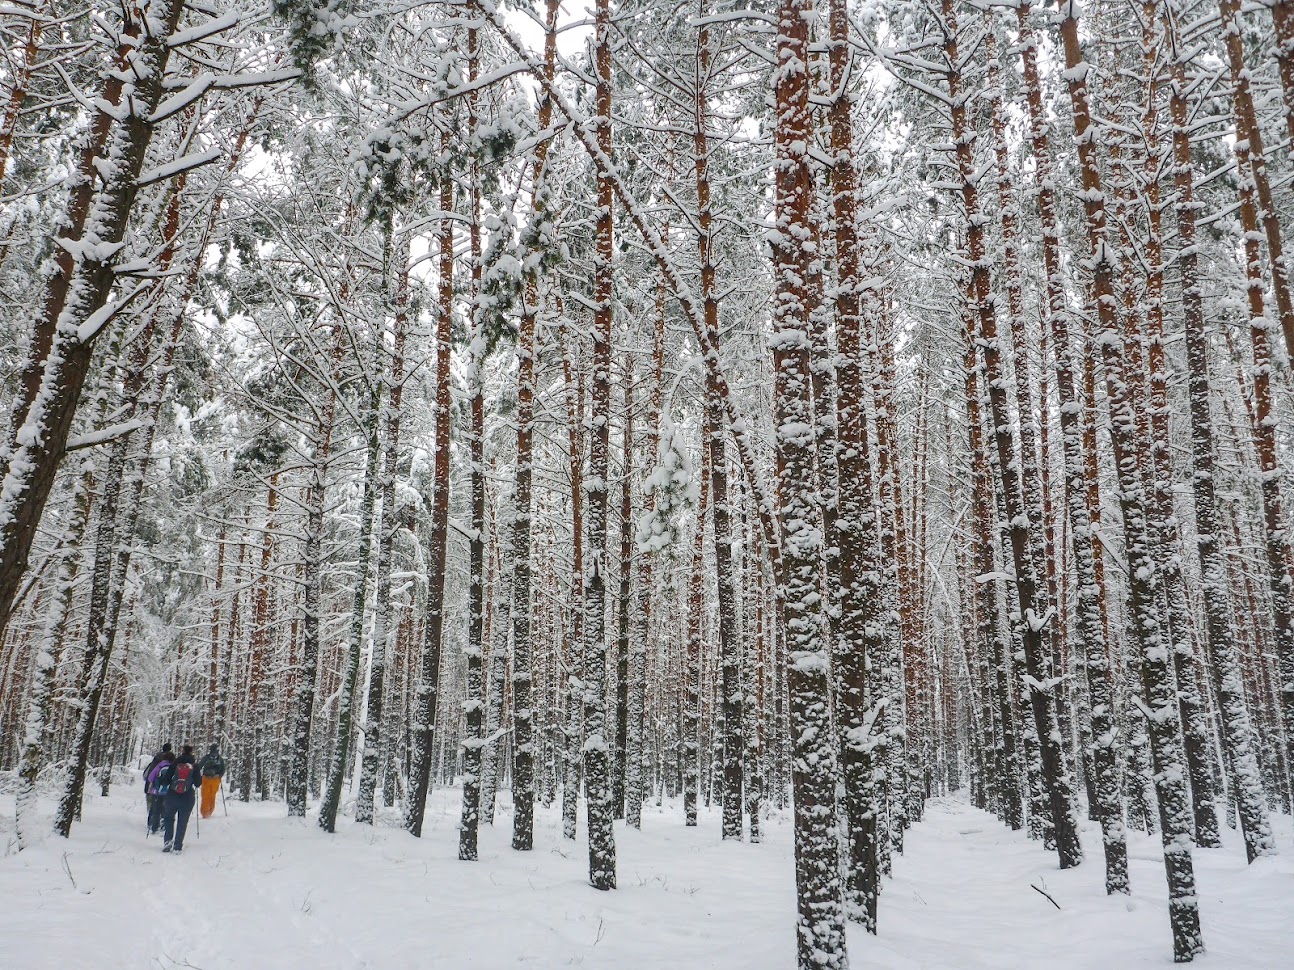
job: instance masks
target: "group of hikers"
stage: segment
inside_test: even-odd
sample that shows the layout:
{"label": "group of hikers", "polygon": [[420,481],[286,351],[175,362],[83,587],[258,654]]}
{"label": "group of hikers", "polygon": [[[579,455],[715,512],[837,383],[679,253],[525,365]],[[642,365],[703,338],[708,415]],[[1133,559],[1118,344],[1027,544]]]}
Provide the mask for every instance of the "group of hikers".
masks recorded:
{"label": "group of hikers", "polygon": [[178,853],[182,851],[189,820],[197,797],[197,790],[201,790],[200,818],[208,818],[214,813],[217,796],[227,766],[214,743],[205,755],[195,763],[192,746],[184,745],[179,756],[174,754],[172,744],[167,742],[144,770],[144,786],[148,809],[147,832],[150,836],[161,830],[164,842],[163,853]]}

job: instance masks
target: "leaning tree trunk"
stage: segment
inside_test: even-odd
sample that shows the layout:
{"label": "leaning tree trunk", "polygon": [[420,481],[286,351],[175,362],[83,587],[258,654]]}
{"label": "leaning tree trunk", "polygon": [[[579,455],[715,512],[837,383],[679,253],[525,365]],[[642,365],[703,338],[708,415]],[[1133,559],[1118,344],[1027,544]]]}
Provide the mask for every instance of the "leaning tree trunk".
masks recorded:
{"label": "leaning tree trunk", "polygon": [[1065,78],[1069,94],[1081,170],[1088,243],[1093,278],[1091,288],[1092,315],[1100,324],[1099,338],[1111,413],[1111,432],[1119,480],[1126,541],[1134,639],[1140,652],[1142,682],[1161,823],[1175,961],[1188,962],[1203,949],[1190,843],[1192,831],[1178,704],[1171,665],[1156,612],[1160,571],[1147,533],[1142,458],[1137,452],[1136,418],[1124,373],[1125,364],[1113,282],[1115,268],[1107,237],[1106,216],[1093,119],[1088,102],[1086,72],[1081,52],[1075,7],[1066,5],[1059,25],[1066,67]]}
{"label": "leaning tree trunk", "polygon": [[[1029,8],[1023,4],[1017,10],[1041,227],[1047,296],[1044,326],[1049,326],[1054,359],[1065,479],[1065,500],[1071,538],[1077,600],[1075,611],[1079,651],[1091,702],[1090,719],[1093,808],[1102,827],[1106,893],[1128,893],[1127,852],[1120,787],[1109,650],[1100,617],[1101,588],[1097,575],[1094,529],[1087,498],[1085,446],[1070,332],[1070,309],[1065,291],[1051,154]],[[1006,191],[1010,177],[1006,174],[1004,121],[999,110],[994,110],[994,133],[1002,190]]]}
{"label": "leaning tree trunk", "polygon": [[[182,288],[164,296],[135,340],[123,382],[122,401],[126,408],[122,427],[130,429],[113,440],[102,485],[90,590],[90,600],[85,629],[85,646],[77,699],[71,770],[55,816],[55,831],[67,838],[73,820],[79,818],[89,754],[116,636],[132,555],[136,527],[160,412],[186,319],[185,311],[191,290]],[[163,274],[172,267],[181,223],[184,176],[179,175],[166,210],[164,239],[156,266]],[[156,354],[156,369],[148,379]]]}
{"label": "leaning tree trunk", "polygon": [[1253,729],[1245,699],[1237,644],[1230,620],[1230,590],[1214,478],[1215,458],[1208,355],[1196,237],[1196,210],[1188,96],[1189,82],[1177,24],[1177,1],[1161,6],[1171,60],[1170,99],[1174,180],[1176,192],[1172,202],[1177,223],[1179,243],[1178,257],[1186,347],[1197,546],[1207,648],[1217,693],[1223,744],[1232,779],[1235,801],[1249,861],[1276,851],[1260,769],[1254,748]]}
{"label": "leaning tree trunk", "polygon": [[184,7],[184,0],[160,0],[146,12],[133,7],[129,12],[120,50],[122,70],[109,73],[92,128],[106,132],[101,140],[91,139],[70,193],[66,232],[62,233],[42,312],[33,322],[31,365],[25,369],[13,413],[11,433],[0,456],[0,636],[8,626],[38,527],[62,457],[91,361],[95,339],[125,307],[153,284],[148,279],[126,285],[122,294],[111,297],[118,278],[114,270],[138,190],[138,180],[155,127],[150,119],[159,103],[171,48],[166,40],[175,30]]}
{"label": "leaning tree trunk", "polygon": [[944,0],[945,49],[956,158],[966,219],[976,333],[973,340],[979,345],[984,363],[993,436],[1006,511],[1012,563],[1019,603],[1018,629],[1023,644],[1026,678],[1037,735],[1042,774],[1061,869],[1078,865],[1083,860],[1072,790],[1058,719],[1058,699],[1053,681],[1051,639],[1054,635],[1054,609],[1046,598],[1041,506],[1035,453],[1027,447],[1017,456],[1008,408],[1006,376],[985,243],[984,223],[978,196],[978,175],[968,114],[963,94],[956,18],[952,0]]}

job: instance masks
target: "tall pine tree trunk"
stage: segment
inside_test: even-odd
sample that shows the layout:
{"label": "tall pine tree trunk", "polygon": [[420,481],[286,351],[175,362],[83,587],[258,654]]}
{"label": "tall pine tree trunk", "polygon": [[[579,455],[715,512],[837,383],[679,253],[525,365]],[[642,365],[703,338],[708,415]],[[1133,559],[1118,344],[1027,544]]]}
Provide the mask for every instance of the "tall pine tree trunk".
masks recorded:
{"label": "tall pine tree trunk", "polygon": [[[373,630],[363,729],[364,743],[355,812],[356,822],[372,824],[378,778],[390,741],[383,726],[389,652],[388,643],[391,637],[393,549],[400,526],[396,495],[396,479],[400,458],[400,438],[404,374],[404,357],[408,318],[408,237],[403,235],[395,247],[387,274],[394,274],[391,308],[393,315],[393,341],[389,378],[384,364],[385,350],[375,361],[373,380],[388,387],[379,482],[381,505],[377,526],[378,540]],[[380,327],[377,338],[380,345],[385,345]]]}
{"label": "tall pine tree trunk", "polygon": [[811,396],[811,346],[804,326],[816,309],[806,283],[810,273],[811,210],[816,187],[808,153],[812,138],[809,67],[809,5],[803,0],[781,0],[778,7],[775,88],[776,105],[773,256],[776,280],[772,345],[776,369],[776,442],[783,563],[779,578],[784,585],[784,627],[787,636],[798,923],[798,964],[801,970],[841,970],[848,966],[836,828],[837,747],[832,736],[828,706],[830,692],[825,619],[821,614],[818,575],[823,537],[816,526],[814,460],[816,441]]}
{"label": "tall pine tree trunk", "polygon": [[[584,585],[585,639],[583,708],[585,725],[584,760],[589,846],[589,879],[594,888],[605,890],[616,887],[616,863],[611,800],[610,753],[606,732],[605,691],[607,647],[605,602],[607,569],[609,441],[613,281],[613,189],[609,173],[598,173],[598,208],[595,224],[594,293],[589,474],[586,480],[588,543]],[[595,7],[596,129],[598,149],[608,160],[612,154],[611,23],[609,0],[598,0]]]}
{"label": "tall pine tree trunk", "polygon": [[1249,861],[1275,850],[1259,765],[1253,743],[1253,729],[1245,699],[1235,634],[1230,621],[1230,589],[1215,487],[1215,450],[1210,392],[1209,353],[1204,317],[1198,252],[1196,248],[1196,210],[1188,96],[1189,84],[1177,23],[1177,2],[1170,2],[1161,7],[1171,60],[1170,99],[1175,190],[1173,205],[1178,229],[1182,308],[1186,341],[1196,534],[1207,648],[1213,671],[1226,758],[1229,765],[1237,808]]}
{"label": "tall pine tree trunk", "polygon": [[1175,960],[1186,963],[1203,950],[1190,844],[1191,823],[1178,704],[1171,665],[1157,614],[1160,571],[1147,533],[1142,456],[1136,452],[1136,421],[1124,373],[1123,348],[1113,284],[1115,268],[1107,234],[1100,168],[1096,153],[1096,129],[1088,102],[1086,72],[1080,45],[1075,7],[1065,6],[1060,25],[1068,89],[1080,161],[1089,252],[1091,261],[1093,317],[1099,321],[1099,338],[1111,411],[1111,431],[1119,480],[1127,550],[1134,639],[1139,648],[1142,681],[1161,824]]}
{"label": "tall pine tree trunk", "polygon": [[[453,219],[446,219],[441,223],[439,245],[439,277],[436,337],[435,424],[433,471],[433,493],[431,497],[429,531],[426,542],[427,568],[426,622],[413,715],[413,731],[408,800],[404,825],[414,835],[420,837],[435,755],[434,746],[444,632],[444,597],[450,500],[450,456],[452,409],[450,358],[452,346],[454,259]],[[454,212],[454,183],[447,178],[440,186],[440,210],[446,214]]]}
{"label": "tall pine tree trunk", "polygon": [[[1028,6],[1017,7],[1041,229],[1046,289],[1043,326],[1050,330],[1056,378],[1064,468],[1066,510],[1071,539],[1077,598],[1075,610],[1079,653],[1090,699],[1090,719],[1093,809],[1102,827],[1106,893],[1128,892],[1127,853],[1114,726],[1114,699],[1108,649],[1100,617],[1101,588],[1097,576],[1093,529],[1084,477],[1087,465],[1070,330],[1070,309],[1065,291],[1050,146]],[[998,167],[1000,194],[1010,193],[1004,118],[998,98],[993,99],[994,144]],[[996,51],[990,57],[990,87],[999,91]],[[1017,355],[1023,352],[1023,344],[1017,342]],[[1017,364],[1017,383],[1023,377]]]}
{"label": "tall pine tree trunk", "polygon": [[838,696],[844,802],[849,831],[848,901],[870,932],[875,933],[879,884],[878,825],[881,806],[876,759],[885,714],[880,698],[869,688],[867,665],[879,664],[884,647],[879,572],[879,535],[865,401],[864,374],[872,373],[865,360],[861,301],[878,298],[864,279],[858,232],[858,175],[855,167],[850,78],[854,69],[846,0],[832,0],[830,7],[830,51],[831,83],[835,96],[829,109],[832,162],[832,223],[838,279],[835,300],[836,332],[840,366],[837,373],[838,493],[836,528],[840,550],[840,618],[837,646]]}
{"label": "tall pine tree trunk", "polygon": [[[1058,697],[1053,681],[1051,639],[1054,635],[1054,609],[1046,599],[1041,507],[1036,457],[1029,439],[1018,459],[1008,409],[1006,380],[979,202],[972,134],[964,98],[956,19],[952,0],[944,0],[945,50],[956,157],[966,218],[976,335],[985,367],[991,426],[1007,517],[1010,550],[1020,613],[1016,621],[1023,646],[1026,678],[1039,747],[1043,787],[1047,797],[1061,869],[1080,864],[1082,857],[1070,775],[1064,753],[1057,712]],[[1026,427],[1032,419],[1031,414],[1021,422]]]}
{"label": "tall pine tree trunk", "polygon": [[380,370],[382,328],[378,327],[374,339],[372,386],[368,403],[362,417],[366,445],[363,483],[358,525],[359,529],[357,567],[346,650],[343,656],[342,680],[338,700],[338,722],[318,822],[325,832],[334,832],[349,760],[358,688],[363,635],[367,616],[368,594],[374,525],[374,513],[380,478],[382,401]]}

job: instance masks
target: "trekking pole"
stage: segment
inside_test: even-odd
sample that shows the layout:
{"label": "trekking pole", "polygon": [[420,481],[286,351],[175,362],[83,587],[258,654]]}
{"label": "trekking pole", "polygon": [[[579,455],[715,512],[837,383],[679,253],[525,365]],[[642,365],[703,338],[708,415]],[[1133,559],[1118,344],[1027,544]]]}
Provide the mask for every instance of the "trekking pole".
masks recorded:
{"label": "trekking pole", "polygon": [[195,839],[200,839],[200,819],[201,815],[200,806],[195,805],[199,810],[195,812],[194,816],[195,822]]}
{"label": "trekking pole", "polygon": [[222,784],[220,789],[222,805],[225,817],[229,816],[228,815],[227,808],[227,802],[225,798],[225,792],[223,784]]}

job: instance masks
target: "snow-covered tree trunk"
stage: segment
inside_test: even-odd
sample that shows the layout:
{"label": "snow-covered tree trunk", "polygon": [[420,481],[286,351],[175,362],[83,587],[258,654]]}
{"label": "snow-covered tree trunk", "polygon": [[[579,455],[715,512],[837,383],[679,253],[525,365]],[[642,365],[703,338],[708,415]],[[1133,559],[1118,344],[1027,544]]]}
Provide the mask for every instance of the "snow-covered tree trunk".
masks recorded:
{"label": "snow-covered tree trunk", "polygon": [[32,671],[15,792],[15,832],[19,852],[33,843],[36,831],[35,818],[38,776],[46,757],[46,735],[50,728],[51,703],[57,675],[57,663],[67,631],[72,599],[85,556],[84,543],[89,530],[91,509],[94,499],[95,467],[93,459],[86,458],[78,475],[72,502],[72,513],[65,527],[52,594],[46,607],[46,620],[36,646],[36,656]]}
{"label": "snow-covered tree trunk", "polygon": [[[743,837],[743,790],[744,722],[740,664],[741,647],[737,629],[727,468],[721,391],[709,370],[706,383],[708,433],[701,444],[708,450],[710,505],[718,616],[717,629],[723,715],[723,766],[724,786],[721,830],[723,839]],[[709,164],[710,160],[708,104],[712,54],[709,28],[702,25],[698,33],[694,125],[694,167],[697,197],[697,253],[704,321],[714,352],[718,352],[720,308],[715,260]]]}
{"label": "snow-covered tree trunk", "polygon": [[878,297],[864,277],[858,232],[858,176],[855,165],[850,80],[854,70],[846,0],[832,0],[830,7],[830,62],[833,97],[829,110],[831,149],[832,228],[836,261],[835,320],[839,366],[837,372],[838,493],[836,531],[840,548],[840,618],[836,648],[838,718],[845,808],[849,829],[848,903],[875,934],[879,880],[878,821],[882,808],[875,761],[883,725],[883,700],[869,689],[867,665],[880,663],[886,633],[882,624],[878,522],[866,413],[864,376],[873,373],[867,362],[861,303]]}
{"label": "snow-covered tree trunk", "polygon": [[[333,377],[324,393],[316,424],[310,430],[312,440],[308,484],[305,497],[305,530],[302,543],[303,569],[305,577],[300,619],[301,653],[295,675],[289,743],[291,750],[290,769],[285,781],[288,815],[303,818],[306,812],[311,743],[320,655],[325,562],[324,523],[334,430],[338,377],[343,346],[343,328],[339,321],[333,325],[330,370]],[[235,620],[231,615],[231,638]]]}
{"label": "snow-covered tree trunk", "polygon": [[627,759],[630,697],[629,662],[633,605],[632,583],[634,531],[631,478],[630,470],[633,465],[633,413],[634,409],[633,388],[635,377],[632,357],[626,354],[623,373],[623,409],[619,524],[620,538],[617,602],[616,697],[615,758],[613,768],[613,810],[616,818],[625,818]]}
{"label": "snow-covered tree trunk", "polygon": [[[511,622],[513,629],[512,672],[511,678],[513,726],[512,796],[514,806],[512,848],[523,852],[533,848],[534,760],[535,749],[533,697],[533,646],[531,641],[532,517],[533,512],[532,471],[537,319],[540,298],[538,278],[533,270],[525,276],[523,308],[519,341],[516,480],[511,540],[513,557]],[[537,230],[536,245],[540,245],[547,231],[545,166],[549,142],[545,139],[536,146],[532,175],[533,192],[532,203]],[[545,76],[551,79],[554,69],[557,5],[549,0],[545,33]],[[544,95],[539,108],[540,130],[547,130],[552,112],[551,99]]]}
{"label": "snow-covered tree trunk", "polygon": [[122,69],[107,76],[93,126],[94,132],[72,185],[53,275],[49,278],[42,309],[34,319],[29,364],[23,374],[10,429],[0,459],[0,635],[7,629],[37,529],[61,461],[90,363],[95,339],[122,309],[149,286],[147,281],[127,283],[114,298],[115,265],[139,188],[138,181],[155,128],[152,116],[163,94],[164,76],[171,49],[166,39],[174,32],[184,7],[183,0],[157,0],[146,7],[132,5],[126,13],[126,25],[119,44]]}
{"label": "snow-covered tree trunk", "polygon": [[496,557],[496,572],[499,577],[499,593],[494,596],[486,595],[487,602],[495,604],[496,614],[490,624],[488,668],[488,683],[485,689],[485,713],[483,758],[480,800],[480,820],[493,825],[501,761],[501,747],[497,742],[503,720],[511,624],[513,564],[509,524],[500,517],[495,533],[499,541]]}
{"label": "snow-covered tree trunk", "polygon": [[[709,668],[705,662],[704,615],[705,562],[704,553],[705,521],[711,510],[711,490],[714,477],[708,473],[712,454],[706,446],[711,433],[710,416],[708,412],[701,421],[701,451],[700,492],[688,575],[686,645],[683,653],[682,676],[683,687],[681,723],[680,752],[685,826],[694,827],[698,821],[698,799],[701,771],[702,684],[705,670]],[[721,743],[721,735],[715,730],[716,742]],[[717,716],[722,717],[721,707]]]}
{"label": "snow-covered tree trunk", "polygon": [[814,459],[816,443],[811,396],[811,343],[804,328],[815,310],[807,286],[811,259],[808,248],[815,181],[808,153],[812,138],[808,41],[811,7],[805,0],[781,0],[777,9],[776,67],[774,76],[776,109],[774,188],[775,222],[770,234],[775,272],[774,329],[770,342],[776,366],[776,440],[779,508],[783,547],[784,623],[788,641],[796,874],[798,909],[798,964],[801,970],[833,970],[848,967],[836,826],[837,762],[829,709],[829,668],[819,590],[822,536],[816,525]]}
{"label": "snow-covered tree trunk", "polygon": [[[390,741],[382,724],[386,697],[389,644],[393,632],[391,618],[393,610],[392,581],[394,545],[401,526],[396,494],[397,471],[400,463],[400,439],[404,377],[404,359],[408,325],[408,239],[403,233],[388,257],[390,264],[386,269],[390,281],[393,340],[388,373],[385,363],[384,327],[378,327],[375,338],[382,353],[375,356],[372,379],[380,388],[385,386],[386,407],[379,409],[386,420],[382,432],[382,456],[378,481],[381,503],[377,524],[378,544],[376,567],[376,582],[368,680],[362,730],[364,743],[354,817],[358,823],[372,823],[379,775]],[[374,416],[374,422],[381,422],[381,416]]]}
{"label": "snow-covered tree trunk", "polygon": [[896,424],[895,347],[898,338],[892,315],[882,298],[869,337],[872,345],[879,348],[879,367],[874,378],[875,419],[878,484],[877,490],[881,557],[881,601],[884,618],[882,648],[878,663],[871,664],[876,682],[876,694],[882,698],[883,742],[878,748],[877,760],[886,767],[879,774],[878,801],[885,816],[878,820],[878,843],[882,872],[890,873],[892,852],[901,852],[906,824],[905,807],[899,783],[905,772],[907,737],[902,686],[902,645],[900,632],[897,533],[897,520],[899,513],[898,437]]}
{"label": "snow-covered tree trunk", "polygon": [[[1053,679],[1051,639],[1054,635],[1054,607],[1047,601],[1042,546],[1042,515],[1034,440],[1027,440],[1018,458],[1008,408],[1005,368],[985,243],[972,129],[969,123],[959,49],[958,27],[952,0],[943,0],[944,46],[956,160],[966,220],[976,341],[984,363],[992,432],[1007,519],[1011,559],[1020,612],[1017,623],[1024,650],[1024,663],[1039,748],[1043,785],[1049,806],[1061,869],[1078,865],[1082,859],[1071,780],[1058,723],[1056,686]],[[1031,415],[1022,421],[1022,430],[1033,420]]]}
{"label": "snow-covered tree trunk", "polygon": [[[1041,230],[1046,290],[1043,325],[1050,331],[1056,379],[1064,469],[1066,510],[1071,539],[1077,599],[1075,610],[1079,653],[1090,699],[1092,786],[1095,802],[1092,807],[1102,827],[1106,893],[1127,892],[1127,853],[1114,726],[1114,699],[1108,649],[1100,617],[1101,588],[1098,580],[1094,546],[1095,542],[1085,479],[1087,463],[1081,418],[1082,408],[1073,363],[1069,308],[1063,272],[1050,142],[1037,62],[1037,51],[1028,4],[1021,4],[1017,13]],[[1009,192],[1009,175],[1006,168],[1005,120],[995,97],[993,123],[1001,192]],[[997,58],[990,58],[990,86],[997,92]],[[1017,356],[1024,349],[1017,343]]]}
{"label": "snow-covered tree trunk", "polygon": [[1191,822],[1178,703],[1168,651],[1157,614],[1160,571],[1147,531],[1142,456],[1136,452],[1136,420],[1124,372],[1125,360],[1114,292],[1115,255],[1110,248],[1094,124],[1087,93],[1087,66],[1080,47],[1076,6],[1063,4],[1058,24],[1064,53],[1065,73],[1080,163],[1090,264],[1092,316],[1099,321],[1098,345],[1103,360],[1126,541],[1134,641],[1139,646],[1142,684],[1161,823],[1175,961],[1188,962],[1203,949],[1191,851]]}
{"label": "snow-covered tree trunk", "polygon": [[563,346],[563,370],[565,394],[571,511],[572,557],[569,607],[572,613],[567,661],[567,714],[564,732],[564,755],[565,763],[562,804],[563,837],[575,840],[578,820],[578,803],[582,770],[581,753],[584,729],[583,717],[585,632],[585,612],[582,606],[585,577],[584,478],[582,468],[584,445],[581,430],[585,408],[583,371],[576,372],[564,341]]}
{"label": "snow-covered tree trunk", "polygon": [[[1142,177],[1136,190],[1145,200],[1145,225],[1141,240],[1148,269],[1133,275],[1124,261],[1124,275],[1136,277],[1126,289],[1125,299],[1139,303],[1144,312],[1145,330],[1131,345],[1129,359],[1134,398],[1142,400],[1139,434],[1150,441],[1140,449],[1148,456],[1147,467],[1152,484],[1149,492],[1148,525],[1164,568],[1165,632],[1170,639],[1190,782],[1196,844],[1213,849],[1221,846],[1208,751],[1212,746],[1197,685],[1194,633],[1182,570],[1180,538],[1173,493],[1173,467],[1168,395],[1169,366],[1164,341],[1164,256],[1160,175],[1167,154],[1161,146],[1159,105],[1162,76],[1159,51],[1161,37],[1152,0],[1142,4],[1142,41],[1146,94],[1141,119]],[[1131,219],[1119,219],[1121,250],[1132,251],[1132,240],[1122,237],[1130,228]],[[1125,315],[1131,331],[1142,315],[1132,311]],[[1115,193],[1117,206],[1125,191],[1121,184]],[[1144,288],[1138,297],[1137,285],[1144,277]]]}
{"label": "snow-covered tree trunk", "polygon": [[[651,638],[653,594],[653,555],[640,552],[637,606],[631,647],[630,672],[629,720],[627,735],[626,806],[626,825],[640,829],[644,786],[643,780],[644,762],[646,675],[647,654]],[[663,282],[657,282],[654,312],[652,371],[648,417],[648,440],[646,454],[656,456],[660,445],[660,425],[662,401],[666,312],[666,290]],[[645,490],[642,515],[651,517],[657,500],[650,490]],[[688,824],[696,824],[694,811]],[[667,226],[661,236],[667,238]]]}
{"label": "snow-covered tree trunk", "polygon": [[[468,450],[471,467],[471,521],[469,545],[468,626],[465,648],[465,681],[463,706],[465,725],[462,747],[462,811],[459,829],[458,858],[463,861],[477,860],[484,716],[483,677],[486,602],[485,587],[486,557],[485,409],[484,401],[487,342],[482,319],[482,294],[480,162],[474,158],[471,166],[469,248],[471,261],[472,299],[470,369],[468,374],[469,406]],[[479,31],[473,26],[467,32],[469,86],[479,77]],[[474,138],[478,136],[478,94],[474,91],[468,96],[469,128]]]}
{"label": "snow-covered tree trunk", "polygon": [[1186,341],[1196,534],[1207,648],[1213,671],[1226,758],[1230,768],[1234,797],[1249,861],[1275,850],[1253,738],[1253,729],[1245,699],[1236,638],[1230,621],[1231,604],[1224,545],[1215,489],[1215,447],[1210,391],[1209,350],[1205,324],[1196,228],[1196,209],[1190,121],[1189,82],[1178,27],[1178,2],[1162,4],[1161,8],[1171,61],[1169,106],[1172,128],[1172,169],[1176,193],[1171,202],[1178,229],[1182,310]]}
{"label": "snow-covered tree trunk", "polygon": [[[1240,174],[1241,222],[1244,238],[1253,361],[1252,386],[1262,502],[1271,609],[1280,682],[1280,706],[1285,736],[1285,761],[1294,766],[1294,574],[1291,570],[1292,546],[1284,520],[1282,472],[1277,453],[1277,428],[1271,384],[1270,335],[1275,323],[1265,314],[1264,289],[1269,282],[1274,292],[1287,351],[1294,355],[1294,307],[1290,307],[1290,281],[1281,247],[1281,230],[1272,196],[1250,82],[1250,73],[1245,65],[1238,16],[1239,0],[1221,0],[1220,9],[1231,77],[1231,95],[1238,138],[1234,147]],[[1264,279],[1260,239],[1267,241],[1267,274]]]}
{"label": "snow-covered tree trunk", "polygon": [[[445,603],[444,598],[450,503],[450,454],[452,415],[451,360],[454,292],[454,219],[446,218],[440,225],[438,262],[439,266],[438,306],[436,315],[435,426],[432,493],[430,504],[429,534],[425,543],[427,566],[426,621],[413,714],[413,729],[409,790],[405,824],[410,833],[420,837],[435,755],[433,746],[440,686],[440,668],[444,636]],[[446,178],[440,186],[440,212],[454,212],[454,183]]]}
{"label": "snow-covered tree trunk", "polygon": [[[596,217],[590,402],[591,422],[588,475],[586,479],[588,542],[584,584],[585,642],[583,699],[585,736],[583,748],[588,827],[590,884],[603,891],[616,887],[616,857],[612,821],[610,753],[606,727],[605,695],[607,644],[605,599],[607,582],[609,438],[611,387],[613,264],[614,247],[612,210],[614,191],[609,174],[598,173]],[[596,74],[595,107],[597,145],[604,157],[611,159],[612,85],[610,0],[596,0],[595,15],[594,61]]]}
{"label": "snow-covered tree trunk", "polygon": [[[1261,237],[1266,243],[1268,255],[1268,281],[1275,296],[1280,328],[1283,333],[1287,354],[1294,358],[1294,294],[1291,290],[1291,277],[1283,246],[1282,229],[1267,167],[1264,141],[1251,84],[1253,72],[1245,62],[1245,49],[1240,20],[1241,0],[1219,0],[1219,19],[1231,84],[1232,113],[1236,131],[1236,150],[1245,149],[1249,156],[1249,175]],[[1294,721],[1286,721],[1287,734],[1294,726]]]}
{"label": "snow-covered tree trunk", "polygon": [[359,682],[362,641],[367,618],[369,582],[373,540],[375,506],[381,478],[381,424],[384,405],[380,372],[382,328],[378,327],[374,339],[372,386],[362,417],[365,446],[365,460],[361,502],[359,507],[357,570],[352,598],[350,620],[342,671],[342,679],[338,701],[338,720],[318,822],[323,831],[334,832],[349,760]]}

